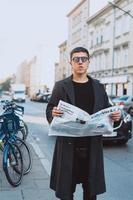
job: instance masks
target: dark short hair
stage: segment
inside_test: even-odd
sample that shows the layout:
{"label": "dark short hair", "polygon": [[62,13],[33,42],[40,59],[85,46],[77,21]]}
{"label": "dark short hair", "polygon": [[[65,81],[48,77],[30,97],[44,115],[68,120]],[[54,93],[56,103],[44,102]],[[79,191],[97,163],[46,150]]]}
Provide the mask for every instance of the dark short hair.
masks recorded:
{"label": "dark short hair", "polygon": [[73,49],[70,53],[70,60],[71,60],[74,53],[83,52],[85,52],[86,53],[88,57],[90,57],[89,52],[86,48],[82,47],[77,47]]}

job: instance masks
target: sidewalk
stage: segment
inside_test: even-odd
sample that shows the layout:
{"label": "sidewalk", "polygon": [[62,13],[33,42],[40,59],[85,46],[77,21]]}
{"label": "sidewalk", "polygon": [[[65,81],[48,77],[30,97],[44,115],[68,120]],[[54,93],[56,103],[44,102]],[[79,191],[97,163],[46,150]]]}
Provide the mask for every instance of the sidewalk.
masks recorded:
{"label": "sidewalk", "polygon": [[15,188],[10,185],[7,181],[4,173],[2,167],[2,154],[0,151],[0,199],[3,200],[46,200],[57,200],[57,198],[55,198],[54,194],[49,188],[49,176],[43,166],[40,161],[40,159],[36,153],[35,152],[32,146],[31,145],[31,149],[33,161],[33,166],[31,172],[23,177],[23,181],[22,181],[21,185]]}

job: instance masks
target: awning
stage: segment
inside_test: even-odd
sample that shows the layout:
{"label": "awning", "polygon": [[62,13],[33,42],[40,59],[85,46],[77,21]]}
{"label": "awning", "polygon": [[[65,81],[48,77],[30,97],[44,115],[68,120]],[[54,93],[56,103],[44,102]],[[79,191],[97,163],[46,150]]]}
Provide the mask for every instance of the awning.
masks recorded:
{"label": "awning", "polygon": [[108,77],[102,78],[101,77],[100,82],[102,82],[104,84],[117,83],[127,83],[128,79],[128,76],[126,75],[121,75],[119,76]]}

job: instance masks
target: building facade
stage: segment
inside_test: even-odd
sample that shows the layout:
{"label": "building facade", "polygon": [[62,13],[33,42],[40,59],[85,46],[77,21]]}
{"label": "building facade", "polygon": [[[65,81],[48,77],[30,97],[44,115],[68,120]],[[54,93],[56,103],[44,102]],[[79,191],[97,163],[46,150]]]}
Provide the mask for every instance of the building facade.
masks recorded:
{"label": "building facade", "polygon": [[[91,17],[87,19],[88,29],[88,49],[90,50],[91,60],[89,69],[89,73],[94,77],[100,80],[104,84],[109,95],[113,95],[120,96],[124,94],[133,95],[133,58],[132,54],[133,50],[133,18],[125,12],[133,13],[133,1],[131,0],[126,1],[126,0],[118,0],[114,2],[117,7],[115,7],[111,4],[109,4],[97,13]],[[120,10],[121,7],[124,11]]]}
{"label": "building facade", "polygon": [[59,45],[59,63],[55,63],[55,82],[62,79],[66,78],[69,74],[69,68],[68,70],[69,64],[69,62],[67,54],[67,41],[64,41],[63,43]]}
{"label": "building facade", "polygon": [[67,39],[68,45],[68,51],[70,52],[74,47],[78,46],[82,46],[87,47],[87,27],[86,20],[87,20],[89,16],[89,12],[90,2],[89,0],[83,0],[69,12],[67,16],[68,20],[68,41]]}
{"label": "building facade", "polygon": [[[82,1],[67,15],[68,19],[68,37],[67,44],[65,49],[65,53],[69,59],[69,54],[72,49],[77,46],[81,46],[86,47],[89,51],[91,56],[90,61],[89,70],[89,74],[93,77],[100,80],[105,86],[107,91],[108,95],[113,95],[120,96],[124,94],[133,95],[133,58],[132,54],[133,50],[133,0],[115,0],[113,4],[111,3],[108,4],[92,16],[89,16],[90,1]],[[65,62],[63,57],[61,54],[63,54],[62,45],[60,46],[60,59],[59,63],[60,69],[63,79],[63,73],[68,76],[71,74],[71,69],[70,65]],[[63,61],[66,64],[64,73],[63,69],[63,65],[60,65]]]}
{"label": "building facade", "polygon": [[[59,60],[58,69],[56,64],[55,79],[56,81],[64,78],[69,76],[71,73],[70,56],[69,58],[70,51],[74,48],[78,46],[83,46],[87,48],[87,25],[86,20],[88,19],[89,15],[89,4],[90,0],[81,0],[79,4],[74,7],[67,15],[68,21],[68,36],[67,41],[63,42],[59,47],[60,56]],[[57,76],[57,71],[59,72]]]}
{"label": "building facade", "polygon": [[29,62],[26,60],[24,61],[18,66],[16,74],[16,78],[15,82],[17,83],[21,83],[25,84],[26,88],[26,94],[29,95],[30,87],[30,62]]}
{"label": "building facade", "polygon": [[[69,55],[72,49],[78,46],[82,46],[87,48],[87,27],[86,20],[87,20],[89,16],[89,12],[90,0],[81,0],[79,4],[78,4],[69,12],[67,16],[68,20],[68,30],[67,47],[67,56],[69,60]],[[66,74],[71,74],[71,67],[69,63],[68,62],[68,66]]]}
{"label": "building facade", "polygon": [[28,60],[28,59],[22,62],[18,67],[16,75],[16,83],[21,83],[25,84],[26,88],[26,92],[28,96],[31,96],[40,89],[41,89],[40,71],[40,63],[38,58],[36,57],[38,56],[33,56],[32,58]]}

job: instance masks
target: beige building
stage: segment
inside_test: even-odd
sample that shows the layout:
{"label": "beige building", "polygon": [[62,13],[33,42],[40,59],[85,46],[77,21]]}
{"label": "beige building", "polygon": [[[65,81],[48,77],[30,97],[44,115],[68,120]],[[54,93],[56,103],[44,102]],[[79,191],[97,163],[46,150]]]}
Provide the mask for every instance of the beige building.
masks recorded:
{"label": "beige building", "polygon": [[[88,29],[88,48],[90,51],[91,57],[91,61],[89,69],[89,73],[94,77],[98,79],[105,84],[107,91],[109,95],[117,95],[119,96],[125,94],[133,95],[133,58],[132,54],[133,50],[133,18],[124,12],[126,11],[133,15],[133,0],[118,0],[114,3],[120,8],[115,7],[111,5],[113,4],[109,4],[97,13],[91,17],[87,19]],[[125,10],[123,11],[118,8]]]}
{"label": "beige building", "polygon": [[16,78],[15,82],[17,83],[21,83],[25,84],[26,88],[26,94],[30,95],[29,94],[30,88],[30,65],[31,67],[30,61],[29,63],[26,59],[25,61],[21,63],[18,67],[16,74]]}
{"label": "beige building", "polygon": [[[74,7],[67,15],[68,21],[68,34],[67,43],[66,41],[59,46],[60,55],[59,64],[60,69],[63,68],[61,77],[64,78],[70,75],[71,73],[71,67],[69,63],[69,56],[70,52],[74,47],[81,46],[87,47],[87,27],[86,20],[88,19],[89,15],[89,2],[91,1],[85,0],[81,0],[79,4]],[[63,63],[64,61],[64,65]]]}
{"label": "beige building", "polygon": [[30,75],[30,96],[31,96],[36,93],[40,91],[41,91],[42,87],[41,82],[41,68],[40,70],[41,66],[40,59],[39,60],[37,56],[34,56],[31,60]]}
{"label": "beige building", "polygon": [[59,45],[59,61],[58,65],[56,62],[55,69],[55,81],[57,81],[65,78],[69,76],[69,68],[68,70],[69,66],[69,61],[67,51],[67,41],[64,41],[63,43]]}
{"label": "beige building", "polygon": [[[70,61],[69,55],[71,50],[76,47],[78,46],[82,46],[87,47],[87,27],[86,20],[88,19],[89,13],[89,0],[81,0],[79,4],[74,7],[68,14],[67,16],[68,20],[68,36],[67,41],[63,42],[59,47],[60,56],[59,61],[58,68],[56,64],[55,73],[55,80],[57,81],[69,76],[71,73],[71,67],[69,63]],[[58,74],[57,76],[57,72],[58,70]]]}
{"label": "beige building", "polygon": [[54,67],[55,67],[54,71],[55,70],[54,82],[58,82],[56,81],[61,80],[62,73],[61,75],[60,70],[59,63],[55,63]]}
{"label": "beige building", "polygon": [[38,60],[37,56],[34,56],[34,57],[28,60],[28,59],[21,63],[18,67],[16,75],[16,83],[24,83],[26,87],[26,91],[29,96],[30,96],[35,92],[36,92],[40,89],[41,89],[40,71],[40,64]]}
{"label": "beige building", "polygon": [[44,92],[48,89],[47,85],[44,81],[46,75],[45,74],[45,69],[40,55],[38,52],[38,55],[34,56],[31,58],[26,60],[19,65],[17,70],[16,77],[16,83],[23,83],[25,84],[27,93],[30,97],[36,93],[40,91],[40,92]]}
{"label": "beige building", "polygon": [[90,2],[89,0],[81,0],[79,4],[72,9],[68,14],[67,16],[68,18],[68,51],[69,53],[74,47],[78,46],[82,46],[87,47],[87,27],[86,20],[87,20],[89,16],[89,12]]}

